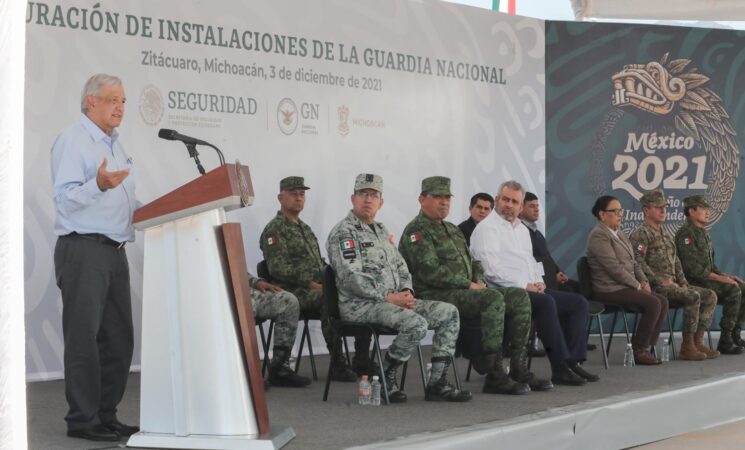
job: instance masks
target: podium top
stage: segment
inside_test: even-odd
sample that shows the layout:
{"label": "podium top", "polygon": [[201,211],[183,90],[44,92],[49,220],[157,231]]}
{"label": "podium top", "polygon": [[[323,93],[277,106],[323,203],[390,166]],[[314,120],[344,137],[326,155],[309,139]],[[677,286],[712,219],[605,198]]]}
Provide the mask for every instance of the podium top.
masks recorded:
{"label": "podium top", "polygon": [[254,199],[254,194],[248,166],[237,164],[225,164],[189,182],[151,202],[134,212],[133,223],[136,229],[142,230],[168,222],[218,208],[223,208],[227,211],[251,205]]}

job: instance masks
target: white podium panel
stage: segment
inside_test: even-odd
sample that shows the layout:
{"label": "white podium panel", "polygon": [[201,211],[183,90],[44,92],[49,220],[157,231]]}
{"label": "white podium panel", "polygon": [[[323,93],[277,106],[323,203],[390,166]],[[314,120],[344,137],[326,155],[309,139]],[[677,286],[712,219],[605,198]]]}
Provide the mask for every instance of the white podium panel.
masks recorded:
{"label": "white podium panel", "polygon": [[225,222],[225,211],[220,208],[145,229],[145,244],[143,300],[141,402],[141,432],[129,438],[128,446],[179,448],[254,448],[247,442],[258,438],[258,428],[247,380],[245,365],[230,293],[221,233],[218,227]]}

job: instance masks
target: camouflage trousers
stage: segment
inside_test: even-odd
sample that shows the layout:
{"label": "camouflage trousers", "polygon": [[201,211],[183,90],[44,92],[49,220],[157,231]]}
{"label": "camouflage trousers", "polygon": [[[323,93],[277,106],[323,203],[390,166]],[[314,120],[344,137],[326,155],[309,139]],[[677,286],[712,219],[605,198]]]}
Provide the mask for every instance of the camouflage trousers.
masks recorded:
{"label": "camouflage trousers", "polygon": [[394,359],[404,362],[408,359],[424,337],[428,329],[434,329],[432,357],[447,357],[453,355],[459,330],[459,316],[457,308],[450,304],[431,300],[416,299],[414,310],[405,309],[391,303],[361,300],[341,302],[339,306],[342,319],[352,321],[377,324],[395,329],[398,333],[388,350],[388,355]]}
{"label": "camouflage trousers", "polygon": [[422,292],[422,296],[449,303],[457,307],[460,317],[464,322],[479,321],[481,330],[481,342],[484,353],[495,353],[501,350],[504,337],[506,333],[512,348],[524,348],[527,342],[531,325],[531,307],[529,298],[524,290],[516,288],[487,288],[485,289],[455,289],[433,290]]}
{"label": "camouflage trousers", "polygon": [[744,287],[740,285],[729,284],[710,280],[706,280],[699,286],[710,289],[716,293],[718,299],[718,303],[723,306],[722,316],[719,323],[720,330],[731,330],[736,327],[741,327],[745,319],[745,307],[743,304],[743,291]]}
{"label": "camouflage trousers", "polygon": [[676,285],[656,287],[655,292],[665,296],[673,306],[682,306],[684,311],[682,331],[685,333],[694,333],[700,328],[707,328],[711,323],[717,302],[717,297],[713,290],[694,286],[683,287]]}
{"label": "camouflage trousers", "polygon": [[254,315],[257,320],[274,320],[274,328],[273,337],[274,347],[281,347],[292,348],[296,337],[299,315],[299,306],[298,299],[291,293],[287,291],[276,292],[266,291],[265,293],[251,287],[251,296]]}
{"label": "camouflage trousers", "polygon": [[[335,343],[341,339],[337,334],[330,323],[325,303],[323,297],[323,292],[321,289],[301,288],[291,288],[286,289],[297,297],[299,304],[301,313],[309,316],[314,319],[319,319],[321,323],[321,328],[329,353],[333,352]],[[369,348],[370,336],[357,336],[355,340],[362,340],[362,348],[366,343]],[[340,344],[337,348],[340,352],[342,348]]]}

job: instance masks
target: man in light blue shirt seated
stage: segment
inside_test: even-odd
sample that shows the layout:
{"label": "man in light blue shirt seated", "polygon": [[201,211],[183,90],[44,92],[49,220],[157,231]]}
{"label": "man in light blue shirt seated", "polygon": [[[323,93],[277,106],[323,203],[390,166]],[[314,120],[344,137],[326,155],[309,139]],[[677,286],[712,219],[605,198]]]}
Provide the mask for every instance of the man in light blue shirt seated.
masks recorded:
{"label": "man in light blue shirt seated", "polygon": [[123,245],[134,240],[132,217],[137,205],[132,160],[125,152],[116,129],[123,119],[126,99],[121,80],[111,75],[99,74],[91,77],[84,86],[81,101],[82,114],[78,121],[60,133],[51,149],[51,165],[54,202],[56,213],[54,231],[58,238],[55,248],[54,259],[57,284],[61,291],[63,308],[62,317],[64,344],[65,389],[69,409],[66,416],[68,436],[99,441],[115,441],[138,431],[138,427],[123,424],[117,419],[116,411],[125,389],[134,348],[128,261]]}

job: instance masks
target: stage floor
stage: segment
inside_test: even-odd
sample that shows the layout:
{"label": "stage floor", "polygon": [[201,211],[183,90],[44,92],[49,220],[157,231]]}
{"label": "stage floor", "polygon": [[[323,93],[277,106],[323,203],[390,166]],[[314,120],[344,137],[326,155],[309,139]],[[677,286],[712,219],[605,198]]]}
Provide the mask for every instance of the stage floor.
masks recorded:
{"label": "stage floor", "polygon": [[[474,373],[470,381],[465,382],[466,360],[458,359],[457,364],[463,386],[474,393],[473,401],[463,404],[431,403],[425,401],[416,363],[412,361],[406,383],[409,403],[379,407],[356,405],[356,385],[352,383],[332,383],[328,402],[321,402],[328,360],[325,355],[316,357],[320,379],[304,389],[272,388],[266,393],[272,424],[292,426],[297,436],[285,449],[329,449],[363,445],[414,434],[440,431],[480,424],[493,423],[496,427],[503,421],[546,411],[555,408],[571,406],[582,408],[582,404],[617,396],[707,382],[728,374],[745,374],[745,356],[722,356],[717,359],[700,362],[672,361],[661,366],[626,368],[622,366],[624,340],[616,338],[610,357],[611,368],[604,370],[600,350],[589,352],[585,368],[601,376],[601,381],[581,387],[556,387],[550,392],[534,392],[521,396],[488,395],[480,393],[483,377]],[[66,411],[63,381],[29,383],[27,389],[29,449],[99,449],[125,447],[124,441],[118,444],[99,443],[66,437],[63,417]],[[139,374],[132,374],[119,414],[120,419],[127,423],[139,423]],[[539,376],[547,376],[549,372],[546,358],[534,358],[533,369]],[[695,408],[715,408],[718,402],[732,401],[742,403],[744,398],[712,398],[708,405],[691,405]],[[300,373],[310,376],[310,362],[304,357]],[[665,420],[675,420],[675,415],[686,411],[672,411]],[[598,342],[597,338],[591,338],[591,342]]]}

